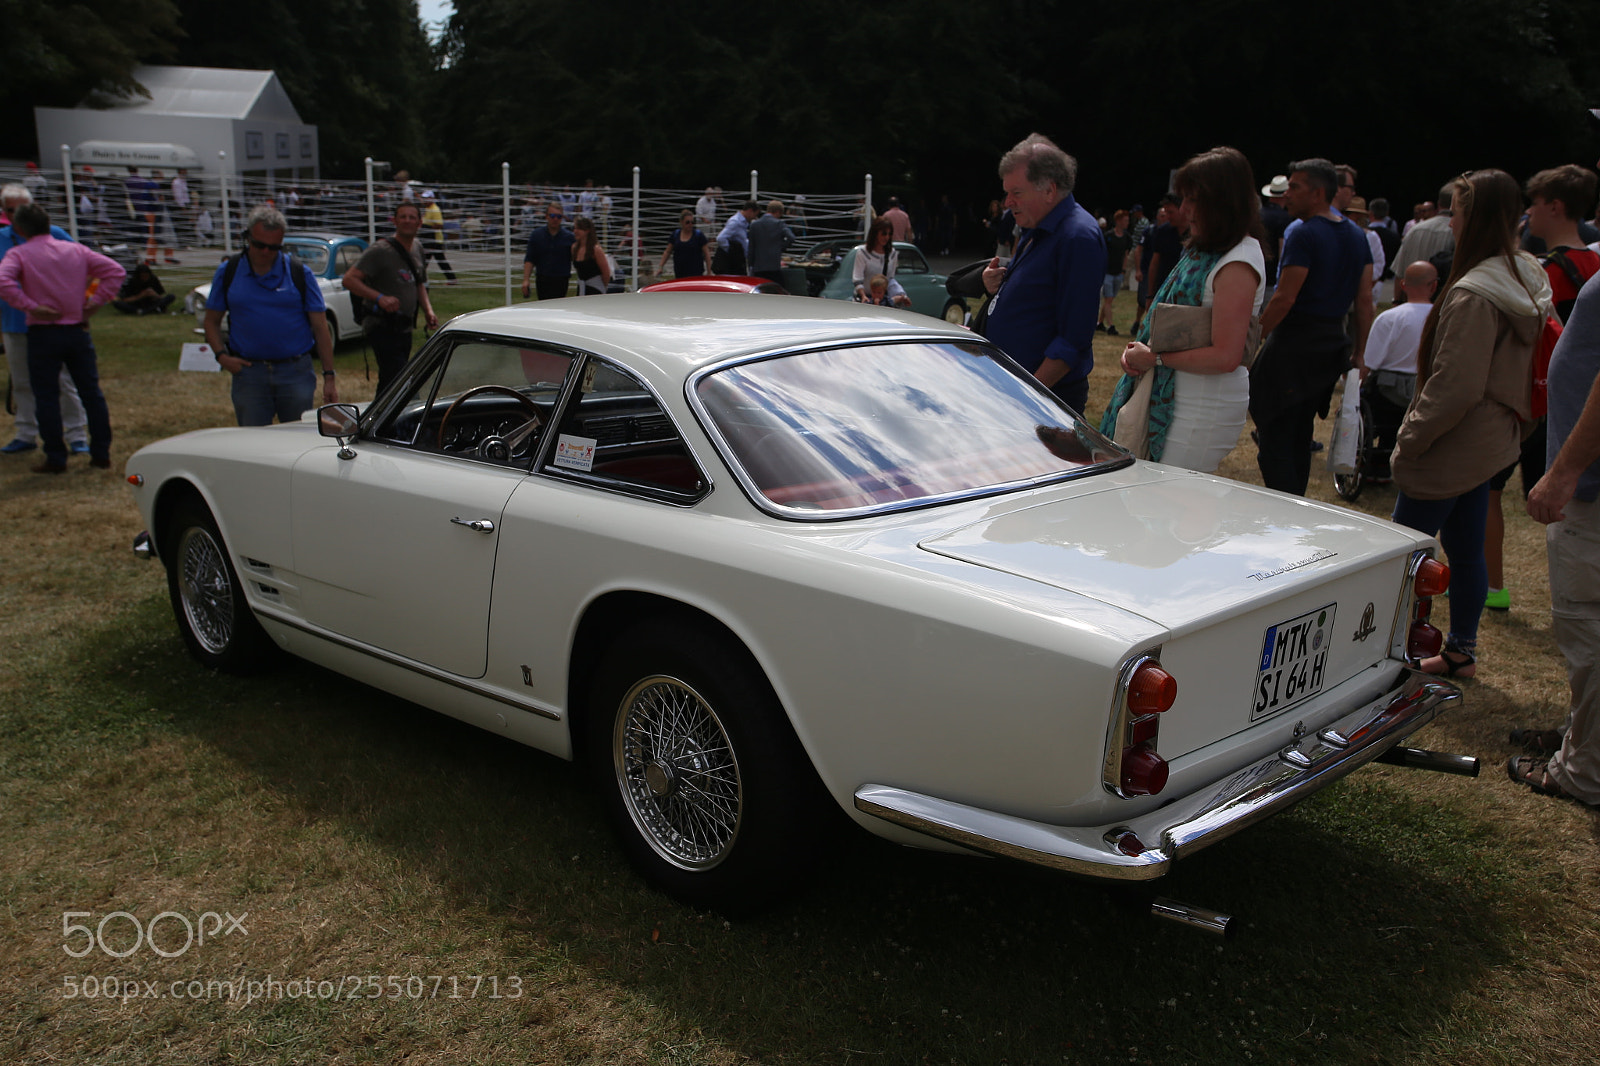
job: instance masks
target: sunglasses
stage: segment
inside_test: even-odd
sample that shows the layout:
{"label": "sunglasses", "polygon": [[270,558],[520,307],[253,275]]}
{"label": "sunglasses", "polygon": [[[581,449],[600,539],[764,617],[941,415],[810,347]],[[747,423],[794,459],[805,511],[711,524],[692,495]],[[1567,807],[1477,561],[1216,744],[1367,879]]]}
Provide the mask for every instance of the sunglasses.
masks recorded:
{"label": "sunglasses", "polygon": [[275,253],[281,252],[284,246],[282,242],[273,244],[261,241],[252,237],[249,240],[249,244],[257,250],[268,251]]}

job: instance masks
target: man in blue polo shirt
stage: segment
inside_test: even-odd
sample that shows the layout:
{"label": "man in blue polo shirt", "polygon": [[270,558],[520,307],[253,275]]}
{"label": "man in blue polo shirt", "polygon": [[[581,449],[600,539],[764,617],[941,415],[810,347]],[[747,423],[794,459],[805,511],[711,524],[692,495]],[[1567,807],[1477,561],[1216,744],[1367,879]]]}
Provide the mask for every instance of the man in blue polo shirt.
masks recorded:
{"label": "man in blue polo shirt", "polygon": [[[332,343],[325,313],[325,303],[314,274],[282,249],[286,220],[276,208],[260,205],[247,215],[247,247],[240,256],[220,263],[213,278],[204,324],[204,333],[221,367],[233,374],[232,398],[239,425],[248,426],[297,421],[314,403],[317,377],[313,367],[313,353],[322,367],[324,404],[338,401]],[[224,313],[229,316],[229,337],[224,345],[220,326]],[[297,285],[292,271],[304,272]]]}
{"label": "man in blue polo shirt", "polygon": [[1020,230],[1009,268],[995,258],[983,272],[984,287],[991,294],[985,335],[1075,410],[1082,412],[1088,398],[1088,376],[1093,367],[1092,344],[1106,259],[1105,242],[1097,223],[1073,198],[1077,162],[1042,135],[1032,134],[1003,156],[998,168],[1009,207]]}
{"label": "man in blue polo shirt", "polygon": [[[1309,159],[1292,164],[1284,206],[1301,223],[1286,234],[1276,289],[1260,318],[1266,341],[1250,373],[1250,413],[1257,426],[1258,466],[1266,486],[1304,497],[1309,479],[1311,446],[1315,420],[1340,377],[1362,359],[1373,319],[1371,251],[1362,228],[1332,210],[1341,177],[1327,159]],[[1352,328],[1347,335],[1345,318],[1353,305]]]}

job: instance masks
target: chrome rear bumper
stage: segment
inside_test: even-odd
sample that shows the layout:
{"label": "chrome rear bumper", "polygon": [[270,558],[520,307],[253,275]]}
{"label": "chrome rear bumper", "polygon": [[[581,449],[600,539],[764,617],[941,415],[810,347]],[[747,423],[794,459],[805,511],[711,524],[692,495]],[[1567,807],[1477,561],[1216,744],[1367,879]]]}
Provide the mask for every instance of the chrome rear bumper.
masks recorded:
{"label": "chrome rear bumper", "polygon": [[1225,780],[1123,823],[1095,828],[1050,825],[882,785],[866,784],[855,792],[855,807],[866,814],[979,851],[1100,879],[1140,881],[1162,877],[1175,859],[1192,854],[1305,798],[1379,756],[1431,720],[1461,695],[1456,688],[1433,677],[1407,668],[1391,691],[1342,717],[1338,722],[1240,770]]}

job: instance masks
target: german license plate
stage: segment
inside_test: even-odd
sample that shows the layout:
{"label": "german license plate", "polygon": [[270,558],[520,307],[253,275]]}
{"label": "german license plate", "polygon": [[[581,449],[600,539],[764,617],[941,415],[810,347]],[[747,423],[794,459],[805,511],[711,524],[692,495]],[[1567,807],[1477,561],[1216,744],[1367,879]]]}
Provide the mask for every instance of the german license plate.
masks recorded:
{"label": "german license plate", "polygon": [[1327,662],[1332,643],[1336,604],[1330,604],[1268,628],[1263,639],[1251,721],[1275,714],[1319,694],[1325,685]]}

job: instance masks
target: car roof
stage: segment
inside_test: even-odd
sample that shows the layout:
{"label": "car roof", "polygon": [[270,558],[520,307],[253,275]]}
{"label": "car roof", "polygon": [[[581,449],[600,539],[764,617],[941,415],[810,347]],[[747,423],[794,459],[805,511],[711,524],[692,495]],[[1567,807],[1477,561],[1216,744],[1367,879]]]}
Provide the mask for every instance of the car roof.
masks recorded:
{"label": "car roof", "polygon": [[665,292],[576,297],[479,311],[453,319],[444,329],[537,340],[609,356],[640,369],[655,367],[663,377],[679,381],[700,367],[728,359],[801,348],[893,340],[961,341],[982,343],[982,338],[966,329],[922,315],[856,303],[797,296],[770,295],[757,299],[735,293]]}
{"label": "car roof", "polygon": [[354,240],[364,242],[364,239],[350,235],[344,235],[321,232],[296,232],[285,235],[285,243],[304,242],[316,241],[331,244]]}

